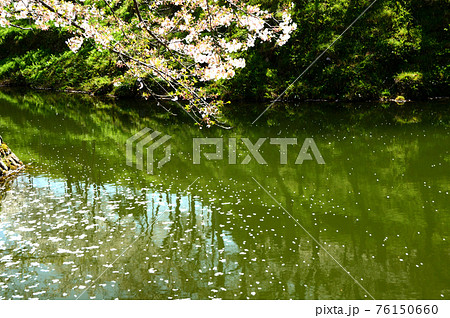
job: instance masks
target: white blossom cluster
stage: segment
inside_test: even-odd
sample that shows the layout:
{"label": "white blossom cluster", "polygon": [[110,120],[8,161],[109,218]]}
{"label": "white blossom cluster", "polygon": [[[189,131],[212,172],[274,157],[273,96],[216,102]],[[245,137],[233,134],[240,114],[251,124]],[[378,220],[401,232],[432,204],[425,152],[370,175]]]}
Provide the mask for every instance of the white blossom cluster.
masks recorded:
{"label": "white blossom cluster", "polygon": [[[205,103],[207,96],[198,87],[197,82],[222,80],[232,78],[238,69],[244,68],[246,64],[241,54],[255,45],[257,41],[271,41],[276,45],[285,45],[296,27],[289,13],[291,7],[275,14],[281,17],[278,21],[274,15],[256,6],[245,4],[245,1],[227,0],[221,6],[214,0],[162,0],[142,3],[134,0],[137,16],[130,21],[121,20],[111,8],[120,6],[123,0],[105,0],[106,6],[100,7],[98,1],[86,5],[83,1],[41,0],[0,0],[0,27],[7,27],[16,21],[22,19],[32,19],[36,27],[44,30],[52,26],[66,29],[74,35],[66,42],[72,51],[77,52],[87,38],[93,40],[101,50],[108,49],[118,54],[121,65],[126,66],[129,74],[138,78],[145,78],[147,74],[159,78],[168,83],[176,96],[193,102],[192,105],[202,109],[216,109]],[[163,8],[175,8],[171,14],[164,13]]]}

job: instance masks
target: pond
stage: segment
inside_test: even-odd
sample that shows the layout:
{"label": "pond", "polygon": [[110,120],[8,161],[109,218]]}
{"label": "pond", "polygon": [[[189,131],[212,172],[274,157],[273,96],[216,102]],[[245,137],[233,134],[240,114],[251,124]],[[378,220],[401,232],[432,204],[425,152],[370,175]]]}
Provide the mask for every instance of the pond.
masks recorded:
{"label": "pond", "polygon": [[[180,112],[174,116],[147,102],[103,100],[81,95],[3,89],[0,93],[0,131],[5,141],[28,168],[0,186],[0,299],[9,299],[290,299],[450,299],[450,152],[450,122],[449,101],[396,104],[364,103],[343,104],[309,103],[278,105],[252,124],[265,105],[233,105],[233,111],[226,110],[232,130],[216,127],[199,129],[189,117]],[[171,159],[150,173],[136,168],[138,158],[134,157],[132,166],[127,165],[126,141],[145,127],[169,136]],[[216,153],[216,145],[201,145],[200,163],[195,164],[194,139],[207,137],[223,143],[223,150],[207,158],[205,153]],[[311,137],[324,162],[320,161],[309,147],[310,160],[295,161],[306,139]],[[163,147],[155,149],[155,158],[160,161],[166,154]],[[252,151],[248,150],[261,138],[265,139]],[[280,152],[282,138],[290,143]]]}

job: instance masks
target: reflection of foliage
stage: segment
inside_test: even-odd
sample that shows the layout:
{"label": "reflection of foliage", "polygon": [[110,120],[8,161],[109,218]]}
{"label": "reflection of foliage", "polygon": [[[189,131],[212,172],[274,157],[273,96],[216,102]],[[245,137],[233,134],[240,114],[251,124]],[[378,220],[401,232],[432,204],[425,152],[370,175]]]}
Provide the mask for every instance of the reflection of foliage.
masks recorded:
{"label": "reflection of foliage", "polygon": [[11,186],[14,180],[13,178],[8,178],[4,179],[0,179],[0,203],[5,196],[7,192],[7,191],[11,189]]}
{"label": "reflection of foliage", "polygon": [[[28,92],[24,94],[11,92],[1,94],[3,125],[9,129],[11,135],[21,135],[21,140],[14,140],[16,152],[26,162],[42,160],[49,166],[56,164],[62,164],[68,172],[75,171],[89,179],[95,176],[98,182],[102,180],[122,179],[131,174],[135,174],[134,168],[124,167],[125,142],[128,138],[141,129],[146,126],[172,136],[174,152],[183,153],[183,157],[175,156],[162,172],[175,171],[182,175],[203,173],[205,167],[209,167],[208,175],[222,178],[224,171],[240,170],[239,175],[248,176],[245,166],[229,166],[225,162],[204,161],[199,167],[186,163],[192,160],[192,137],[216,137],[218,132],[226,138],[244,136],[253,140],[263,136],[273,137],[284,131],[298,136],[298,138],[325,135],[330,136],[343,132],[356,135],[365,135],[375,129],[376,122],[394,126],[400,123],[419,123],[426,125],[449,127],[450,117],[444,101],[433,105],[422,103],[399,106],[392,102],[388,109],[376,104],[358,106],[352,105],[333,105],[313,103],[301,105],[284,105],[267,114],[267,118],[273,123],[269,129],[254,127],[249,129],[248,124],[259,114],[244,105],[229,108],[225,113],[233,129],[229,131],[200,131],[190,126],[190,119],[186,117],[184,123],[180,122],[181,117],[170,116],[165,112],[138,102],[132,107],[126,102],[103,101],[84,95],[71,95]],[[263,147],[272,160],[278,160],[277,148]],[[57,162],[61,151],[65,152],[65,159],[72,157],[71,162]],[[244,146],[238,143],[238,159],[246,155]],[[325,144],[318,146],[325,151],[333,151]],[[151,180],[156,177],[139,174],[145,180]],[[121,169],[122,173],[115,173],[113,167]],[[402,135],[408,135],[408,128]],[[73,148],[66,145],[72,143]],[[216,169],[218,165],[223,169]]]}
{"label": "reflection of foliage", "polygon": [[[410,103],[400,106],[393,103],[387,108],[377,105],[324,105],[316,103],[278,106],[276,110],[267,114],[273,125],[267,127],[262,120],[250,128],[248,123],[256,117],[244,104],[233,117],[234,106],[226,113],[235,129],[228,131],[216,129],[201,131],[178,117],[167,117],[144,104],[135,106],[78,95],[25,93],[11,91],[0,93],[0,105],[2,134],[14,147],[15,152],[32,166],[13,184],[0,204],[12,225],[28,227],[41,221],[42,230],[67,222],[63,227],[47,231],[24,232],[23,242],[13,241],[8,253],[20,245],[27,246],[15,252],[12,262],[20,262],[14,267],[0,270],[13,276],[18,267],[22,273],[35,270],[30,264],[35,261],[55,269],[55,273],[39,276],[47,286],[53,278],[62,282],[41,298],[54,298],[66,291],[71,299],[81,291],[76,286],[86,286],[106,268],[102,266],[112,262],[123,248],[135,241],[135,235],[145,232],[127,253],[102,277],[102,284],[87,292],[90,297],[105,298],[228,298],[297,299],[364,298],[364,294],[346,275],[252,180],[252,175],[357,277],[364,277],[363,285],[376,297],[416,298],[418,291],[428,298],[448,297],[448,221],[448,144],[449,114],[446,103]],[[296,167],[290,161],[300,145],[289,148],[288,165],[279,165],[279,150],[265,143],[261,151],[269,165],[229,165],[225,162],[205,161],[200,165],[192,165],[192,137],[247,137],[254,141],[261,137],[314,137],[327,164],[320,166],[310,161]],[[126,166],[124,155],[126,139],[146,126],[170,135],[174,157],[157,175],[151,176]],[[7,283],[13,285],[27,297],[33,297],[32,292],[26,292],[22,279],[11,278]],[[400,124],[397,119],[420,118],[420,123]],[[58,248],[73,251],[79,248],[85,254],[56,253]],[[246,156],[245,148],[238,144],[238,163]],[[41,243],[37,254],[31,253],[32,247],[24,242]],[[192,181],[201,176],[187,193],[183,193]],[[63,264],[72,260],[78,269],[71,273],[72,265]],[[11,298],[14,289],[7,289],[3,295]],[[60,242],[52,242],[49,237],[62,238]],[[85,229],[95,223],[97,231]],[[87,238],[75,238],[86,233]],[[7,280],[0,276],[0,283]]]}

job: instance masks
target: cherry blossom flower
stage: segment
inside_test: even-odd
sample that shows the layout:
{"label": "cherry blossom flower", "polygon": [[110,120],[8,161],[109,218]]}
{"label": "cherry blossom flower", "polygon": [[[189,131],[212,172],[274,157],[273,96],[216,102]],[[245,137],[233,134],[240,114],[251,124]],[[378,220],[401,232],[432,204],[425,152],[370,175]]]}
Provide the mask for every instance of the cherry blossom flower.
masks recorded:
{"label": "cherry blossom flower", "polygon": [[[66,43],[74,53],[79,50],[86,39],[92,39],[99,50],[109,50],[117,55],[118,63],[128,71],[126,75],[134,77],[140,81],[148,76],[162,80],[170,90],[168,95],[189,101],[189,109],[209,126],[219,110],[219,102],[212,101],[198,82],[226,80],[235,76],[237,70],[245,67],[243,53],[258,42],[273,41],[274,45],[284,46],[297,26],[292,20],[289,8],[275,14],[282,17],[278,23],[274,15],[254,5],[248,5],[244,1],[226,0],[222,3],[210,0],[161,0],[145,3],[133,0],[135,15],[131,20],[123,20],[111,8],[120,4],[122,0],[116,0],[113,6],[109,5],[112,0],[105,0],[107,8],[101,8],[97,2],[54,0],[0,0],[0,27],[11,27],[12,22],[22,19],[32,19],[35,27],[46,31],[50,26],[62,27],[73,35]],[[163,8],[172,7],[174,12],[161,14]],[[231,37],[229,32],[223,32],[231,27],[236,35]],[[192,14],[201,10],[204,14]]]}

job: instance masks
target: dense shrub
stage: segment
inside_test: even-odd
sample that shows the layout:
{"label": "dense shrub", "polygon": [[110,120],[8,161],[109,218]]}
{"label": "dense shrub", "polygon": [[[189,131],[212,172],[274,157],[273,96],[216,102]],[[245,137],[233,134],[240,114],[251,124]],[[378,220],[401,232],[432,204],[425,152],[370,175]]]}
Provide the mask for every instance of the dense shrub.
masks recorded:
{"label": "dense shrub", "polygon": [[[445,9],[447,0],[414,0],[410,1],[388,0],[378,2],[321,57],[285,94],[285,99],[370,100],[395,97],[401,95],[409,99],[418,99],[449,94],[449,20]],[[293,19],[299,26],[286,46],[274,49],[272,45],[258,44],[246,53],[247,66],[228,82],[221,81],[208,84],[210,92],[217,97],[225,99],[263,100],[276,98],[321,54],[373,0],[295,0]],[[58,89],[83,90],[99,94],[114,94],[118,96],[134,96],[138,93],[134,79],[123,79],[124,70],[116,66],[116,56],[106,52],[98,52],[87,42],[77,55],[69,51],[65,43],[69,35],[60,30],[38,31],[23,23],[24,28],[0,29],[0,84],[25,85]],[[289,1],[249,0],[271,10],[286,5]],[[118,13],[125,19],[133,14],[132,2],[125,0]],[[148,78],[148,86],[159,95],[159,85]]]}

